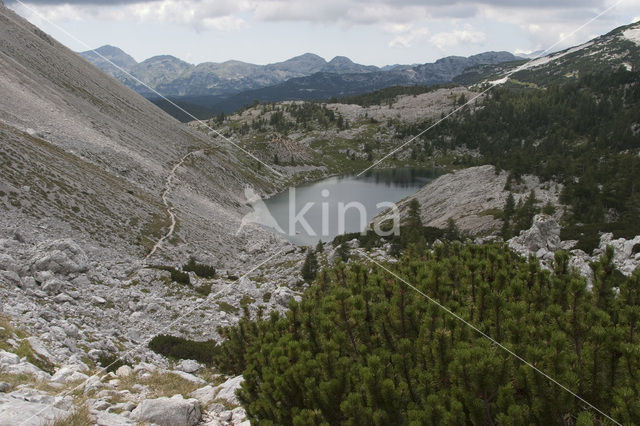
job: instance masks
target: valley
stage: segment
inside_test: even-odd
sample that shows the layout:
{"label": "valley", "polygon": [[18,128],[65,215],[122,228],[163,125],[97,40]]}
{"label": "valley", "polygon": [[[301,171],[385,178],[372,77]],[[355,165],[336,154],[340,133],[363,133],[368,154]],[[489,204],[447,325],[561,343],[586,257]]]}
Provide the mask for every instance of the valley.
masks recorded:
{"label": "valley", "polygon": [[[311,53],[263,66],[240,62],[190,64],[171,56],[156,56],[139,63],[113,45],[77,54],[0,3],[0,424],[56,425],[443,424],[632,424],[640,422],[638,376],[640,261],[640,84],[637,23],[619,28],[579,46],[527,62],[507,52],[491,52],[465,57],[446,57],[432,63],[386,67],[364,66],[339,55],[329,62]],[[296,189],[295,212],[311,202],[308,222],[320,237],[299,226],[285,236],[268,227],[289,228],[289,188]],[[200,100],[196,122],[151,99],[155,89],[188,110]],[[334,213],[351,202],[366,208],[364,224],[354,208],[343,225]],[[397,217],[398,233],[382,233]],[[378,209],[379,202],[392,203],[396,210]]]}

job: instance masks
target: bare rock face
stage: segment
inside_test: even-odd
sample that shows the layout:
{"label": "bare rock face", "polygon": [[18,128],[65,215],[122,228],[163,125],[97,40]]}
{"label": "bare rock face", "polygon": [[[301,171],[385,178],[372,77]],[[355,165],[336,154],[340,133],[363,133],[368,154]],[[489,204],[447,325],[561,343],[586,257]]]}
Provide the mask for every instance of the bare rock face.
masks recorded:
{"label": "bare rock face", "polygon": [[199,423],[202,417],[199,400],[193,399],[185,399],[180,395],[176,395],[170,398],[163,397],[155,399],[150,399],[142,401],[131,413],[131,418],[141,422],[147,422],[163,426],[192,426]]}
{"label": "bare rock face", "polygon": [[[414,198],[419,201],[421,208],[420,213],[424,225],[439,228],[446,228],[449,220],[453,219],[459,230],[466,234],[474,236],[485,236],[496,234],[500,229],[503,222],[492,214],[503,210],[510,191],[505,190],[508,174],[504,172],[496,173],[495,166],[486,165],[461,170],[441,176],[421,189],[413,196],[408,198],[399,204],[402,217],[406,214],[409,201]],[[532,189],[535,193],[536,198],[541,205],[550,202],[555,205],[559,204],[558,199],[562,186],[554,183],[541,183],[538,178],[531,176],[523,176],[523,183],[513,190],[513,195],[516,202],[525,199]],[[383,215],[374,218],[374,222],[383,221],[387,218]]]}
{"label": "bare rock face", "polygon": [[613,264],[623,274],[629,276],[640,266],[640,235],[628,240],[624,238],[614,239],[612,233],[605,233],[601,235],[599,247],[590,254],[578,249],[571,250],[577,241],[561,241],[560,236],[560,226],[554,218],[543,214],[535,215],[531,228],[523,231],[517,236],[508,241],[509,247],[523,256],[535,255],[540,261],[542,266],[548,269],[553,268],[554,254],[557,250],[570,250],[571,256],[569,260],[569,265],[586,278],[590,284],[593,277],[593,272],[590,266],[591,262],[598,261],[610,245],[614,250]]}
{"label": "bare rock face", "polygon": [[559,248],[561,242],[560,237],[560,232],[561,228],[557,221],[551,217],[543,214],[539,214],[534,217],[532,225],[530,229],[522,231],[518,236],[509,240],[509,246],[514,250],[522,254],[537,253],[541,251],[552,252]]}
{"label": "bare rock face", "polygon": [[196,373],[201,368],[199,363],[196,361],[187,359],[185,360],[180,361],[176,367],[177,370],[187,373]]}
{"label": "bare rock face", "polygon": [[214,395],[218,398],[225,400],[232,404],[239,405],[239,401],[236,395],[237,390],[240,388],[244,380],[243,376],[237,376],[227,380],[227,381],[213,388]]}
{"label": "bare rock face", "polygon": [[595,260],[603,254],[608,246],[612,246],[614,250],[614,255],[613,262],[617,269],[625,275],[630,276],[640,264],[640,256],[637,254],[640,253],[640,236],[637,236],[632,239],[627,240],[625,238],[613,239],[613,234],[609,233],[605,233],[601,236],[599,248],[594,251],[593,258]]}
{"label": "bare rock face", "polygon": [[31,425],[40,424],[51,424],[67,417],[71,411],[71,397],[66,398],[50,396],[35,390],[18,390],[7,394],[0,395],[0,424],[5,425],[27,424]]}

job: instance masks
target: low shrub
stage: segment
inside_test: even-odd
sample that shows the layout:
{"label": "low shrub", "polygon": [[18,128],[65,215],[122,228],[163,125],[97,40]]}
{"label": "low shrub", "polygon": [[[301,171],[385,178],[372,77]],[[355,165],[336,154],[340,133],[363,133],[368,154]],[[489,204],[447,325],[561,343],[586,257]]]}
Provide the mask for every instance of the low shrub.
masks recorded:
{"label": "low shrub", "polygon": [[202,278],[208,279],[215,278],[216,274],[216,270],[213,266],[205,264],[198,263],[192,256],[187,263],[182,267],[183,271],[190,272],[194,272],[198,276]]}
{"label": "low shrub", "polygon": [[152,266],[152,268],[166,271],[170,272],[170,277],[172,281],[178,283],[186,285],[191,285],[189,274],[186,272],[181,271],[173,267],[169,266],[159,265],[155,265],[157,266]]}
{"label": "low shrub", "polygon": [[108,372],[114,372],[121,366],[125,365],[125,362],[121,359],[115,354],[111,353],[103,353],[98,359],[98,364]]}
{"label": "low shrub", "polygon": [[192,359],[205,364],[211,364],[216,345],[215,341],[211,340],[205,341],[194,341],[179,337],[168,335],[157,335],[148,344],[149,348],[155,352],[172,359]]}

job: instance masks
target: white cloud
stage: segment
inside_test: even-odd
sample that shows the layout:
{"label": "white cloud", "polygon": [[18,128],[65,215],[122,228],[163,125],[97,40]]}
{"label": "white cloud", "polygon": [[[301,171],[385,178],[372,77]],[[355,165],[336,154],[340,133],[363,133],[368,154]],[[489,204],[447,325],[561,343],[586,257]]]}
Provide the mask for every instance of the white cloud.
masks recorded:
{"label": "white cloud", "polygon": [[417,28],[414,29],[409,27],[407,30],[399,32],[389,43],[389,47],[401,47],[406,48],[411,47],[412,43],[415,41],[426,38],[430,34],[429,30],[425,27]]}
{"label": "white cloud", "polygon": [[152,21],[178,23],[200,29],[208,29],[218,31],[229,31],[242,28],[246,24],[245,20],[236,15],[248,9],[249,5],[244,1],[231,2],[226,0],[213,2],[202,2],[190,0],[162,0],[160,1],[133,4],[124,7],[126,16],[133,17],[142,22]]}
{"label": "white cloud", "polygon": [[[618,0],[543,0],[524,2],[515,2],[511,0],[391,0],[155,0],[118,0],[111,2],[95,0],[27,0],[47,18],[59,22],[90,16],[106,20],[122,21],[134,18],[141,22],[162,22],[175,23],[200,30],[229,31],[241,29],[253,22],[308,22],[343,26],[373,26],[390,35],[389,45],[393,47],[407,47],[419,40],[428,39],[440,49],[447,49],[457,45],[482,43],[487,37],[483,32],[468,28],[456,29],[431,35],[426,27],[435,28],[472,19],[504,23],[516,26],[531,40],[533,50],[547,48]],[[618,6],[577,34],[566,38],[559,47],[564,47],[584,41],[589,34],[600,33],[612,28],[620,22],[628,22],[631,16],[638,20],[637,12],[640,0],[626,0]],[[14,0],[12,7],[20,8]],[[12,0],[4,0],[10,5]]]}
{"label": "white cloud", "polygon": [[28,5],[16,4],[15,9],[20,15],[25,16],[28,20],[36,25],[41,26],[47,21],[81,21],[86,11],[81,8],[67,4],[58,5],[46,7],[40,7]]}
{"label": "white cloud", "polygon": [[486,34],[480,31],[475,30],[471,27],[466,27],[465,29],[450,31],[452,32],[443,32],[435,34],[429,38],[429,42],[431,43],[441,50],[447,50],[462,44],[480,44],[486,40]]}

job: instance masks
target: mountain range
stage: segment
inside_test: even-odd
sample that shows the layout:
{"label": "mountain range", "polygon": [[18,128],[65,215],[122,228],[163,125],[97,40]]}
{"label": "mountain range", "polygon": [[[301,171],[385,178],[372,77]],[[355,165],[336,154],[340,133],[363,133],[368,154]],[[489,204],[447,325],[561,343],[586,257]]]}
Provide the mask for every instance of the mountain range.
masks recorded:
{"label": "mountain range", "polygon": [[257,65],[234,60],[219,63],[207,62],[195,65],[169,55],[154,56],[139,63],[129,55],[117,47],[107,45],[97,49],[79,53],[82,57],[149,99],[176,117],[184,121],[192,119],[159,97],[159,93],[199,117],[207,118],[216,112],[230,112],[256,100],[263,102],[268,101],[322,99],[352,95],[396,85],[429,85],[447,83],[470,67],[515,61],[519,58],[508,52],[488,52],[468,57],[451,56],[420,65],[394,65],[381,68],[358,64],[343,56],[337,56],[328,62],[316,54],[308,53],[280,62],[264,65]]}
{"label": "mountain range", "polygon": [[[194,65],[170,55],[155,56],[138,63],[129,55],[117,47],[106,45],[97,49],[79,53],[81,56],[104,71],[114,76],[130,87],[142,94],[148,96],[154,93],[121,70],[126,71],[159,92],[166,96],[211,96],[224,95],[276,84],[292,78],[311,75],[319,72],[340,73],[364,73],[378,71],[377,67],[357,64],[342,56],[337,56],[328,62],[318,55],[308,53],[280,62],[264,65],[258,65],[235,60],[231,60],[219,63],[207,62]],[[122,69],[116,68],[114,64]]]}

